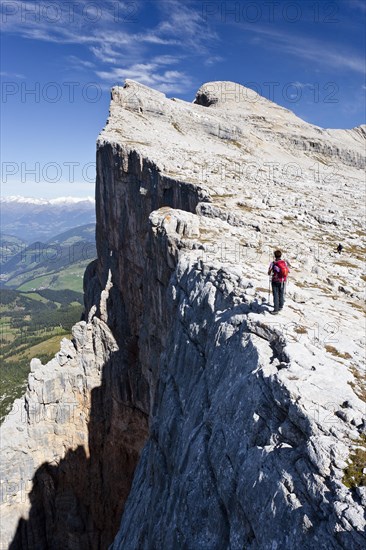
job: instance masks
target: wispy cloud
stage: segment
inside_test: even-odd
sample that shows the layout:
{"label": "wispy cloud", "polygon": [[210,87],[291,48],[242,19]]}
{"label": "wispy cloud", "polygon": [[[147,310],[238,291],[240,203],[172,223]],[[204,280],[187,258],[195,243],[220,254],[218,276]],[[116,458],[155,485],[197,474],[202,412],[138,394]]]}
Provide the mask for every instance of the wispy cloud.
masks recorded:
{"label": "wispy cloud", "polygon": [[318,65],[328,68],[330,67],[334,68],[347,70],[363,74],[365,73],[365,61],[364,57],[345,49],[340,53],[339,44],[331,43],[306,36],[302,36],[298,34],[295,36],[284,31],[280,32],[260,26],[254,26],[243,24],[246,30],[254,34],[255,43],[267,49],[273,49],[274,47],[284,53],[294,56],[303,61],[311,61]]}
{"label": "wispy cloud", "polygon": [[67,58],[69,68],[70,66],[79,70],[90,69],[94,69],[95,67],[95,63],[91,62],[92,61],[85,60],[73,55],[69,55]]}
{"label": "wispy cloud", "polygon": [[164,65],[159,62],[159,58],[155,58],[151,63],[138,63],[131,66],[127,66],[123,68],[116,68],[109,71],[97,71],[98,77],[111,85],[120,84],[126,79],[132,79],[165,93],[182,92],[191,84],[191,79],[185,72],[177,70],[165,70]]}
{"label": "wispy cloud", "polygon": [[213,55],[215,56],[210,56],[204,60],[205,65],[209,66],[214,65],[223,61],[224,61],[224,59],[223,57],[218,55]]}
{"label": "wispy cloud", "polygon": [[[220,61],[221,57],[210,54],[210,46],[219,39],[203,19],[196,5],[189,0],[184,4],[179,0],[167,0],[148,5],[150,10],[153,6],[158,16],[151,25],[146,24],[147,16],[143,11],[147,6],[140,2],[133,3],[134,13],[131,12],[131,3],[118,3],[120,9],[116,15],[116,2],[108,0],[102,3],[95,3],[96,8],[92,11],[89,3],[83,0],[73,5],[72,19],[67,25],[63,19],[71,14],[61,10],[62,17],[51,23],[38,14],[39,3],[31,0],[13,0],[11,13],[5,18],[4,32],[16,33],[24,38],[60,44],[76,44],[85,48],[92,56],[93,61],[76,56],[68,56],[68,67],[77,70],[95,69],[95,73],[105,84],[126,78],[131,78],[169,93],[187,89],[187,84],[190,80],[185,72],[179,69],[171,71],[171,67],[190,57],[201,58],[202,62],[209,65]],[[135,25],[133,21],[124,18],[127,14],[135,16],[135,24],[141,18],[144,24]],[[99,14],[99,19],[95,25],[91,20]],[[28,10],[28,15],[24,17],[24,5]],[[165,54],[163,48],[168,48]]]}
{"label": "wispy cloud", "polygon": [[0,77],[4,78],[21,79],[25,79],[26,77],[26,76],[20,73],[16,73],[4,71],[1,71],[0,73]]}
{"label": "wispy cloud", "polygon": [[304,60],[309,60],[318,64],[328,67],[330,66],[334,68],[347,70],[359,73],[364,74],[365,70],[365,59],[355,54],[342,54],[336,51],[335,45],[333,45],[328,49],[322,49],[325,45],[311,43],[310,47],[304,42],[302,45],[298,44],[294,47],[283,45],[283,50]]}
{"label": "wispy cloud", "polygon": [[314,84],[308,83],[304,83],[299,81],[296,81],[292,82],[292,84],[293,86],[300,89],[313,88]]}
{"label": "wispy cloud", "polygon": [[[3,31],[15,33],[27,38],[68,44],[72,43],[90,46],[91,51],[97,47],[101,50],[104,45],[110,56],[113,47],[115,56],[119,55],[123,46],[134,44],[150,44],[176,46],[198,52],[210,40],[217,38],[216,34],[210,31],[200,14],[188,4],[184,5],[178,0],[166,0],[155,4],[164,19],[151,26],[145,26],[144,32],[132,32],[135,28],[128,19],[124,23],[124,18],[115,14],[115,9],[116,2],[106,1],[102,3],[93,3],[95,12],[89,13],[86,9],[92,5],[84,0],[76,3],[64,3],[72,5],[72,15],[67,11],[60,9],[60,14],[51,21],[44,15],[49,12],[40,10],[43,4],[32,0],[12,0],[12,8],[3,18]],[[91,16],[97,18],[96,22],[92,21]]]}
{"label": "wispy cloud", "polygon": [[346,0],[349,7],[362,11],[364,13],[366,13],[366,2],[365,4],[364,0]]}

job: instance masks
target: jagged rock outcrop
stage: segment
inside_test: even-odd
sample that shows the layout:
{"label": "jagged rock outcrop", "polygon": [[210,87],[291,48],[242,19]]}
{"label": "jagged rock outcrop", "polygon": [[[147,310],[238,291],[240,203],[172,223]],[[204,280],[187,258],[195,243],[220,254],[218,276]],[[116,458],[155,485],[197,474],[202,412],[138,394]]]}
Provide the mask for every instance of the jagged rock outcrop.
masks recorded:
{"label": "jagged rock outcrop", "polygon": [[[360,209],[364,196],[362,184],[365,142],[364,126],[351,130],[326,130],[307,124],[292,113],[233,83],[211,82],[200,89],[193,104],[174,99],[128,80],[123,88],[113,88],[109,120],[97,143],[97,259],[85,273],[85,320],[74,328],[74,343],[65,341],[57,358],[44,366],[33,360],[26,396],[17,402],[3,426],[6,531],[3,544],[12,539],[11,548],[105,548],[139,550],[186,548],[190,550],[304,548],[364,548],[366,492],[359,465],[351,475],[346,465],[365,455],[366,422],[362,332],[364,277],[362,273],[363,231]],[[273,247],[283,247],[292,265],[285,309],[276,319],[269,315],[267,265]],[[340,240],[346,252],[339,257],[333,249]],[[72,403],[72,422],[66,413]],[[40,418],[31,415],[39,407]]]}

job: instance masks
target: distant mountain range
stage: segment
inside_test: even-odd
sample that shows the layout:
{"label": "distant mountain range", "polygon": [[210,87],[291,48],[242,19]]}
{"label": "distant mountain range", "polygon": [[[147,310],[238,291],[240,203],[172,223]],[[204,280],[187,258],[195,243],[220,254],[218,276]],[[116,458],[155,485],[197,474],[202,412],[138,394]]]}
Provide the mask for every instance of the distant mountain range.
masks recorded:
{"label": "distant mountain range", "polygon": [[3,198],[0,203],[1,215],[0,263],[1,267],[0,286],[27,291],[33,289],[71,289],[79,292],[82,291],[82,276],[86,266],[96,255],[95,242],[95,200],[89,197],[85,198],[63,197],[49,200],[16,196]]}
{"label": "distant mountain range", "polygon": [[89,224],[77,227],[58,235],[46,242],[38,241],[28,244],[10,236],[4,236],[0,242],[1,266],[0,284],[12,288],[18,288],[22,290],[49,288],[66,288],[78,291],[82,291],[82,276],[87,264],[96,257],[95,236],[95,224]]}
{"label": "distant mountain range", "polygon": [[89,197],[84,198],[68,197],[61,197],[51,200],[14,196],[1,198],[0,202],[1,218],[1,225],[2,239],[5,235],[15,237],[29,244],[38,241],[47,242],[56,235],[79,226],[88,224],[95,223],[95,203],[93,198]]}

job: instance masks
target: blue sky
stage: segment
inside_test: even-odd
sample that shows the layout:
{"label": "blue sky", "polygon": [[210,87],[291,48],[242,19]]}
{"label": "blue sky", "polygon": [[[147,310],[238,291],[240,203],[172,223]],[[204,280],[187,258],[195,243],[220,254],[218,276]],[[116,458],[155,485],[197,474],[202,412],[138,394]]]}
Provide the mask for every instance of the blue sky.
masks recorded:
{"label": "blue sky", "polygon": [[271,0],[215,1],[143,0],[120,2],[116,0],[98,1],[10,1],[2,3],[1,103],[2,125],[2,194],[31,196],[48,198],[67,195],[82,196],[94,194],[95,141],[107,118],[111,85],[122,84],[125,78],[131,78],[173,96],[192,101],[201,83],[213,80],[231,80],[252,88],[271,100],[292,110],[304,120],[323,127],[350,128],[365,123],[365,41],[366,3],[362,0],[301,0],[293,1]]}

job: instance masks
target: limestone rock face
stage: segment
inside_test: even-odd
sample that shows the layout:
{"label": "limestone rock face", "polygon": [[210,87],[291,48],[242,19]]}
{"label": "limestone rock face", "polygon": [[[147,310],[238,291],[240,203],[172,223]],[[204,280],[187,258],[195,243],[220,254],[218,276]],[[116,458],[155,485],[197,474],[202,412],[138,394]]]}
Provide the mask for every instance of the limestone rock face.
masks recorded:
{"label": "limestone rock face", "polygon": [[[45,365],[33,358],[25,396],[15,401],[12,411],[6,418],[1,428],[2,461],[0,466],[2,486],[1,523],[1,548],[18,548],[40,549],[57,548],[105,548],[115,534],[118,518],[122,513],[124,501],[129,493],[132,474],[147,433],[146,414],[132,411],[125,402],[118,407],[119,389],[117,370],[121,368],[125,360],[108,326],[100,319],[94,317],[87,323],[83,321],[73,327],[73,342],[63,339],[60,351],[52,361]],[[115,408],[124,416],[109,425]],[[118,386],[116,392],[109,384]]]}
{"label": "limestone rock face", "polygon": [[[3,427],[5,497],[3,506],[7,521],[3,547],[12,542],[12,548],[105,548],[139,550],[188,548],[194,550],[304,548],[362,549],[365,545],[365,489],[360,470],[354,480],[346,467],[365,451],[366,420],[363,351],[364,235],[359,205],[364,201],[365,127],[348,130],[325,130],[306,123],[287,110],[232,82],[214,82],[203,85],[192,104],[166,96],[129,80],[124,87],[113,88],[109,120],[98,138],[96,195],[98,260],[89,265],[84,278],[85,320],[74,327],[74,341],[64,341],[59,354],[46,366],[33,359],[25,397],[17,402]],[[285,309],[277,318],[270,315],[267,268],[274,248],[282,248],[291,265]],[[341,256],[334,251],[339,241],[345,248]],[[72,420],[63,405],[72,403]],[[34,419],[31,411],[40,409],[42,415]]]}

